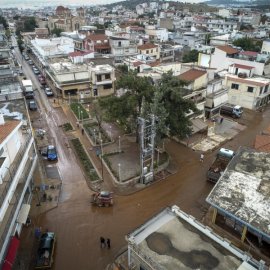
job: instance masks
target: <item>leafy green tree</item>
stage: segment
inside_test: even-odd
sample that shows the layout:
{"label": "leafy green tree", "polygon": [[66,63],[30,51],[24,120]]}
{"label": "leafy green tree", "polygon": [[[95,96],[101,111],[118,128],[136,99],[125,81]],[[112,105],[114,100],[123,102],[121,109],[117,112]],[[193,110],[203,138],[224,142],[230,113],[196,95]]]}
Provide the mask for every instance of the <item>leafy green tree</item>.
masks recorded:
{"label": "leafy green tree", "polygon": [[182,62],[185,63],[193,62],[197,62],[198,61],[198,57],[199,53],[197,50],[191,50],[191,51],[184,55],[183,58]]}
{"label": "leafy green tree", "polygon": [[53,28],[55,29],[51,30],[51,35],[57,35],[55,36],[60,37],[61,32],[65,31],[64,30],[59,28]]}
{"label": "leafy green tree", "polygon": [[233,44],[238,47],[240,47],[244,50],[251,51],[260,51],[262,44],[262,42],[258,41],[255,40],[251,38],[248,38],[244,37],[246,38],[241,38],[234,41]]}
{"label": "leafy green tree", "polygon": [[[164,108],[167,113],[168,117],[166,118],[165,125],[168,129],[167,132],[172,136],[176,136],[183,139],[186,135],[190,135],[192,130],[191,129],[191,123],[187,115],[190,111],[197,112],[197,109],[194,103],[191,101],[183,98],[183,91],[186,83],[182,81],[172,75],[172,72],[169,72],[162,75],[162,77],[159,88],[162,94],[161,104],[163,104]],[[165,133],[163,136],[167,134]]]}
{"label": "leafy green tree", "polygon": [[0,24],[4,24],[3,25],[6,30],[8,28],[8,24],[5,18],[6,17],[0,16]]}
{"label": "leafy green tree", "polygon": [[36,17],[27,17],[24,22],[24,26],[23,31],[28,32],[34,31],[37,26],[37,24],[35,18]]}
{"label": "leafy green tree", "polygon": [[117,68],[118,71],[124,74],[127,74],[128,72],[128,66],[125,64],[121,65],[118,65]]}

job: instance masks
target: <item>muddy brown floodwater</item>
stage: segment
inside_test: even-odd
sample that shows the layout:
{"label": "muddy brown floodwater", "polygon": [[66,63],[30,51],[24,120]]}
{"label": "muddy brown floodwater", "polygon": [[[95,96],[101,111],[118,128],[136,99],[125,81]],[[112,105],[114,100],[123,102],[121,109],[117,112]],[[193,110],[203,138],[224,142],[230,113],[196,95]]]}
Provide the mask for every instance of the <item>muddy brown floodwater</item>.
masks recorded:
{"label": "muddy brown floodwater", "polygon": [[[57,240],[54,265],[53,269],[62,270],[79,270],[90,269],[101,270],[105,269],[106,265],[112,262],[115,256],[126,244],[125,235],[167,206],[176,204],[183,210],[199,219],[203,217],[208,207],[205,200],[213,185],[206,181],[206,172],[214,158],[215,152],[206,155],[204,163],[199,163],[199,154],[175,142],[168,142],[165,146],[178,168],[177,173],[162,181],[156,183],[137,193],[127,196],[115,196],[115,205],[110,208],[97,208],[90,205],[90,191],[74,155],[71,149],[65,147],[65,134],[57,127],[56,123],[61,115],[52,113],[48,118],[48,123],[59,150],[58,168],[63,181],[59,204],[57,208],[39,217],[38,223],[43,227],[56,232]],[[227,142],[224,146],[235,150],[241,145],[252,146],[255,135],[269,125],[269,109],[263,113],[251,113],[249,126],[232,141]],[[99,236],[111,238],[111,249],[99,249]]]}

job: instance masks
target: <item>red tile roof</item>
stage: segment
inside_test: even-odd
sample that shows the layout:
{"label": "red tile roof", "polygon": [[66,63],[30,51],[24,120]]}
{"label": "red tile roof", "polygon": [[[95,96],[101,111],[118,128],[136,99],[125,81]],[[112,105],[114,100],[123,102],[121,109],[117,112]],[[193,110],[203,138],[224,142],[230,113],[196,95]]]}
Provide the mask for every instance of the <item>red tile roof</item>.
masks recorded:
{"label": "red tile roof", "polygon": [[258,53],[253,51],[244,51],[239,53],[242,55],[250,56],[254,57],[257,57]]}
{"label": "red tile roof", "polygon": [[257,150],[270,153],[270,136],[268,135],[257,135],[255,139],[255,143],[254,148]]}
{"label": "red tile roof", "polygon": [[90,50],[88,51],[77,51],[69,53],[70,58],[71,57],[82,56],[95,52]]}
{"label": "red tile roof", "polygon": [[229,54],[234,54],[239,52],[240,51],[232,47],[227,45],[222,45],[224,46],[217,46],[216,48],[225,52]]}
{"label": "red tile roof", "polygon": [[139,50],[143,50],[156,48],[159,46],[151,43],[147,43],[142,45],[141,45],[137,47]]}
{"label": "red tile roof", "polygon": [[9,135],[20,123],[21,122],[17,120],[13,120],[11,121],[7,121],[2,125],[0,125],[0,143],[4,143],[3,142]]}
{"label": "red tile roof", "polygon": [[144,63],[140,61],[135,61],[137,62],[133,62],[133,66],[136,67],[140,66],[140,65],[144,64]]}
{"label": "red tile roof", "polygon": [[91,34],[87,36],[86,39],[89,40],[95,41],[99,40],[103,41],[101,40],[108,40],[108,36],[107,36],[104,34]]}
{"label": "red tile roof", "polygon": [[233,64],[231,65],[237,68],[245,69],[250,70],[256,68],[252,66],[243,65],[239,64]]}
{"label": "red tile roof", "polygon": [[191,82],[199,78],[207,73],[206,71],[202,70],[195,69],[191,69],[183,73],[178,76],[181,80],[189,82]]}

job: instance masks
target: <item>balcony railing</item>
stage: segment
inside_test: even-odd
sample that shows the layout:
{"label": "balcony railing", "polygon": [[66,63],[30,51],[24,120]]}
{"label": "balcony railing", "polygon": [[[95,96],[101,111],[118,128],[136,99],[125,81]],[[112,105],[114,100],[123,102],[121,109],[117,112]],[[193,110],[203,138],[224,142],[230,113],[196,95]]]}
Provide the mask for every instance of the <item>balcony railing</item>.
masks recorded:
{"label": "balcony railing", "polygon": [[[8,172],[3,180],[3,182],[0,187],[0,205],[3,203],[14,178],[25,153],[27,148],[29,147],[29,143],[31,140],[32,136],[33,135],[29,134],[26,139],[24,144],[19,151],[16,156],[10,167],[8,168]],[[1,188],[2,185],[3,188]]]}
{"label": "balcony railing", "polygon": [[33,161],[36,156],[37,155],[34,155],[32,160],[29,160],[29,162],[27,162],[26,167],[23,173],[20,178],[19,183],[17,186],[11,201],[15,201],[13,203],[8,206],[11,207],[7,210],[9,210],[5,216],[2,223],[1,222],[0,231],[0,246],[1,248],[4,244],[5,240],[8,235],[9,230],[16,211],[21,198],[22,192],[25,186],[25,184],[28,178],[33,165]]}

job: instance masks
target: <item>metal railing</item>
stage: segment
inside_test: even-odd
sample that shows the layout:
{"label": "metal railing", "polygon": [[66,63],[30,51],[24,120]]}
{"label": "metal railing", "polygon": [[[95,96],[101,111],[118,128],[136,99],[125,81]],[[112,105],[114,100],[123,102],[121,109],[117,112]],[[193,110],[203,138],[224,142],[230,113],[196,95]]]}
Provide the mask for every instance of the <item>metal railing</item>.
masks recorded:
{"label": "metal railing", "polygon": [[[12,221],[13,218],[19,203],[25,184],[30,173],[31,169],[33,165],[33,161],[30,161],[26,166],[26,168],[20,178],[19,183],[17,186],[12,199],[13,199],[14,197],[15,201],[12,205],[12,208],[8,218],[6,222],[5,221],[6,224],[3,230],[0,230],[2,232],[0,236],[0,246],[1,248],[4,244],[5,240],[8,235],[8,232],[10,228]],[[36,156],[37,155],[33,156],[36,157]]]}
{"label": "metal railing", "polygon": [[29,134],[26,139],[25,143],[24,144],[19,151],[16,156],[10,167],[9,166],[8,171],[3,181],[2,185],[6,185],[5,186],[1,194],[0,195],[0,205],[2,205],[3,201],[4,201],[10,187],[18,169],[27,148],[28,148],[30,140],[31,140],[32,136],[33,135]]}

